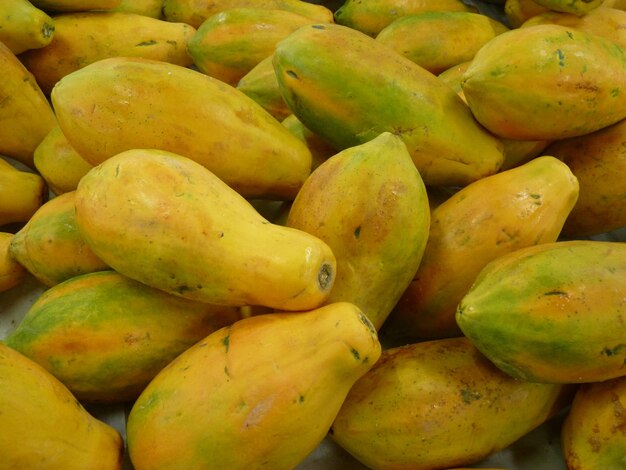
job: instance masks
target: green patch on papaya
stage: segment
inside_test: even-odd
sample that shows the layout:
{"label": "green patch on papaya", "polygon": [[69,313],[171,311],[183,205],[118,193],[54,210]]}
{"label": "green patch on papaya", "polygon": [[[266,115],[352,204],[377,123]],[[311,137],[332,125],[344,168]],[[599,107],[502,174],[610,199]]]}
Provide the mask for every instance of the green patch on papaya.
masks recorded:
{"label": "green patch on papaya", "polygon": [[562,50],[558,49],[557,48],[556,52],[559,62],[559,66],[562,67],[566,66],[565,65],[565,55]]}
{"label": "green patch on papaya", "polygon": [[227,353],[229,349],[229,340],[230,336],[228,335],[227,335],[221,339],[223,340],[221,341],[225,348],[225,352]]}
{"label": "green patch on papaya", "polygon": [[464,403],[467,404],[471,404],[472,402],[482,398],[481,394],[477,392],[473,391],[469,389],[462,389],[460,392],[462,398]]}
{"label": "green patch on papaya", "polygon": [[608,357],[611,357],[619,354],[623,351],[626,346],[625,344],[621,344],[611,347],[606,347],[602,350],[602,354]]}
{"label": "green patch on papaya", "polygon": [[357,239],[360,237],[361,230],[361,226],[358,226],[354,231],[354,238]]}
{"label": "green patch on papaya", "polygon": [[360,355],[359,351],[353,348],[351,348],[350,352],[351,352],[353,356],[356,360],[360,360]]}

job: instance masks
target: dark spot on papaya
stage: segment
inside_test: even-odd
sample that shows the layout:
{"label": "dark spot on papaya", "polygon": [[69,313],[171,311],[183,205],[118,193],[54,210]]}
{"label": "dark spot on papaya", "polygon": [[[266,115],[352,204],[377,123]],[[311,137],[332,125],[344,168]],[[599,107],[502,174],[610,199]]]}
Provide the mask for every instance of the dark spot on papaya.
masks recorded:
{"label": "dark spot on papaya", "polygon": [[299,401],[300,403],[304,402],[305,398],[304,395],[299,395]]}
{"label": "dark spot on papaya", "polygon": [[166,43],[171,45],[173,46],[177,46],[177,41],[173,40],[167,40]]}
{"label": "dark spot on papaya", "polygon": [[324,25],[320,24],[315,24],[311,26],[315,29],[319,29],[323,30],[327,28]]}
{"label": "dark spot on papaya", "polygon": [[331,265],[325,262],[320,268],[317,279],[320,289],[324,291],[330,288],[332,284],[333,280],[333,269]]}
{"label": "dark spot on papaya", "polygon": [[626,346],[626,345],[622,344],[612,347],[606,347],[602,350],[602,354],[608,357],[611,357],[616,355],[620,353]]}
{"label": "dark spot on papaya", "polygon": [[361,230],[361,226],[358,226],[354,231],[354,235],[355,239],[358,239],[360,236]]}
{"label": "dark spot on papaya", "polygon": [[350,352],[351,352],[353,356],[356,360],[360,360],[360,354],[357,349],[351,348]]}
{"label": "dark spot on papaya", "polygon": [[224,236],[224,232],[219,232],[218,237],[219,238],[223,238]]}
{"label": "dark spot on papaya", "polygon": [[184,293],[192,290],[189,286],[185,285],[181,285],[179,286],[174,288],[174,292],[175,291],[180,294],[184,294]]}
{"label": "dark spot on papaya", "polygon": [[541,194],[530,194],[529,196],[534,199],[541,199]]}
{"label": "dark spot on papaya", "polygon": [[573,36],[573,34],[571,31],[567,31],[566,33],[569,38],[571,39],[575,38]]}
{"label": "dark spot on papaya", "polygon": [[297,74],[293,71],[291,70],[287,70],[286,73],[288,76],[292,78],[297,80],[298,78]]}
{"label": "dark spot on papaya", "polygon": [[228,335],[224,337],[223,336],[222,341],[221,341],[225,348],[225,352],[228,352],[229,348],[229,335]]}
{"label": "dark spot on papaya", "polygon": [[117,164],[115,171],[115,177],[118,177],[119,175],[120,170],[120,166],[118,165]]}
{"label": "dark spot on papaya", "polygon": [[227,377],[231,378],[231,376],[227,366],[224,367],[224,372]]}
{"label": "dark spot on papaya", "polygon": [[556,51],[557,56],[559,60],[559,65],[560,67],[564,67],[565,65],[565,56],[562,50],[558,49]]}
{"label": "dark spot on papaya", "polygon": [[620,89],[618,88],[613,88],[615,89],[611,89],[610,92],[611,97],[615,98],[619,96],[620,92]]}
{"label": "dark spot on papaya", "polygon": [[363,312],[359,312],[359,317],[360,321],[364,324],[373,335],[377,335],[377,331],[374,326],[370,320]]}
{"label": "dark spot on papaya", "polygon": [[42,28],[42,36],[47,39],[53,36],[55,29],[54,24],[49,23],[45,23]]}
{"label": "dark spot on papaya", "polygon": [[542,295],[547,296],[555,296],[568,297],[568,296],[567,292],[555,290],[556,291],[552,291],[546,292]]}
{"label": "dark spot on papaya", "polygon": [[144,41],[137,44],[135,45],[138,46],[148,46],[152,45],[157,44],[157,41],[155,40],[147,40],[149,41]]}
{"label": "dark spot on papaya", "polygon": [[475,392],[469,389],[462,389],[460,392],[464,403],[469,404],[476,400],[482,398],[481,394],[477,392]]}

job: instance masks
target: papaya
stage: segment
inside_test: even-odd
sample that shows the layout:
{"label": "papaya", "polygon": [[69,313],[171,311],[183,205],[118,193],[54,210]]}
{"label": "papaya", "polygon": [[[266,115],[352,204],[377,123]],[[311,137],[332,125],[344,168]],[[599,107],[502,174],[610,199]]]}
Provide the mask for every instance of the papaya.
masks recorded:
{"label": "papaya", "polygon": [[168,152],[151,149],[136,149],[120,153],[89,171],[80,181],[75,196],[76,220],[80,232],[95,254],[115,270],[131,278],[176,295],[219,305],[257,305],[286,310],[306,310],[321,305],[329,294],[335,279],[336,259],[329,246],[320,239],[303,231],[273,224],[265,219],[240,195],[207,169],[190,159]]}
{"label": "papaya", "polygon": [[463,76],[461,84],[468,104],[476,119],[493,133],[503,138],[526,140],[557,140],[589,133],[612,124],[626,117],[626,51],[604,37],[554,24],[546,24],[514,29],[497,36],[480,49]]}
{"label": "papaya", "polygon": [[316,169],[323,162],[338,152],[336,148],[321,138],[303,125],[303,123],[295,115],[291,114],[282,120],[282,124],[291,132],[304,142],[312,155],[312,170]]}
{"label": "papaya", "polygon": [[192,65],[192,59],[187,50],[187,45],[197,30],[185,23],[173,23],[138,14],[122,12],[98,12],[61,13],[55,16],[55,35],[51,43],[44,49],[38,49],[25,52],[19,57],[28,70],[32,72],[44,93],[49,95],[53,87],[62,77],[87,65],[105,58],[118,56],[139,57],[172,63],[186,67]]}
{"label": "papaya", "polygon": [[55,14],[67,12],[78,12],[94,10],[107,10],[115,8],[119,6],[122,0],[28,0],[35,6],[47,12]]}
{"label": "papaya", "polygon": [[601,8],[605,8],[605,7],[618,9],[621,10],[626,10],[626,0],[605,0],[601,6],[599,7]]}
{"label": "papaya", "polygon": [[356,0],[347,0],[334,12],[334,19],[335,23],[360,31],[374,38],[384,28],[396,19],[416,13],[435,11],[447,11],[478,12],[477,8],[467,4],[461,0],[411,0],[399,2],[395,0],[370,0],[366,1]]}
{"label": "papaya", "polygon": [[624,411],[626,407],[626,378],[620,377],[605,381],[580,385],[574,397],[561,429],[561,444],[565,461],[569,469],[616,469],[624,467],[626,451],[626,439],[622,431],[624,424]]}
{"label": "papaya", "polygon": [[35,168],[39,174],[45,181],[49,189],[57,196],[76,189],[78,182],[93,166],[85,161],[71,145],[66,138],[58,125],[55,125],[35,149],[33,156],[33,163]]}
{"label": "papaya", "polygon": [[620,326],[624,311],[626,264],[626,245],[622,243],[596,240],[565,240],[523,248],[501,256],[491,262],[480,272],[471,288],[459,304],[456,314],[457,323],[462,331],[494,364],[513,377],[524,380],[554,383],[585,383],[607,380],[624,375],[624,368],[626,336]]}
{"label": "papaya", "polygon": [[273,54],[276,43],[300,27],[306,25],[316,23],[316,20],[285,10],[247,7],[229,9],[207,18],[199,27],[188,43],[188,50],[195,66],[201,72],[235,86],[249,72],[264,59]]}
{"label": "papaya", "polygon": [[25,268],[40,282],[44,285],[50,287],[75,276],[87,273],[109,269],[108,265],[93,253],[79,232],[77,225],[74,205],[75,199],[75,191],[71,191],[51,199],[42,205],[30,218],[25,225],[16,232],[11,241],[9,251],[11,256]]}
{"label": "papaya", "polygon": [[498,171],[503,160],[502,143],[476,122],[470,110],[458,95],[433,74],[376,40],[356,30],[338,24],[319,24],[302,27],[277,44],[274,54],[274,66],[282,96],[291,110],[306,127],[339,150],[364,143],[386,131],[401,136],[426,185],[464,185]]}
{"label": "papaya", "polygon": [[119,431],[96,418],[85,409],[62,383],[40,365],[0,341],[0,427],[7,432],[0,433],[0,451],[3,468],[16,469],[44,468],[74,470],[121,470],[124,443]]}
{"label": "papaya", "polygon": [[209,335],[176,358],[153,379],[133,405],[128,417],[127,438],[130,458],[136,469],[216,468],[233,470],[265,467],[278,470],[294,468],[317,447],[326,435],[348,391],[355,381],[374,365],[380,355],[381,347],[374,329],[364,314],[355,306],[345,301],[302,312],[276,312],[242,319]]}
{"label": "papaya", "polygon": [[580,183],[580,194],[577,202],[565,222],[562,233],[565,237],[576,238],[597,235],[618,229],[626,225],[626,193],[623,186],[623,182],[626,175],[626,119],[611,126],[586,135],[565,139],[553,143],[545,150],[567,164]]}
{"label": "papaya", "polygon": [[0,157],[0,226],[12,223],[23,223],[28,221],[31,217],[44,203],[47,197],[45,181],[41,176],[33,172],[18,168],[4,159]]}
{"label": "papaya", "polygon": [[6,344],[42,366],[61,381],[83,403],[121,403],[133,401],[156,374],[180,353],[214,331],[232,323],[240,317],[237,309],[196,302],[168,294],[133,280],[113,271],[103,271],[76,276],[46,290],[30,307],[18,325],[5,339]]}
{"label": "papaya", "polygon": [[511,28],[518,28],[527,20],[537,15],[538,15],[552,11],[550,9],[537,3],[533,0],[506,0],[505,2],[503,11],[508,23]]}
{"label": "papaya", "polygon": [[604,0],[533,0],[538,4],[547,8],[553,11],[556,11],[570,13],[582,16],[596,9],[604,3]]}
{"label": "papaya", "polygon": [[47,46],[52,40],[54,34],[55,28],[54,20],[45,12],[35,6],[27,0],[4,0],[0,5],[0,41],[12,51],[16,55],[27,50],[39,48]]}
{"label": "papaya", "polygon": [[374,366],[355,382],[342,405],[331,427],[330,437],[369,469],[411,469],[420,470],[443,469],[473,464],[508,446],[554,416],[572,401],[572,387],[568,385],[535,383],[516,380],[501,371],[476,349],[467,338],[460,337],[412,343],[385,349]]}
{"label": "papaya", "polygon": [[436,74],[438,78],[448,85],[465,101],[465,98],[461,86],[461,79],[463,75],[469,66],[472,60],[467,60],[469,61],[462,62],[449,67],[446,69]]}
{"label": "papaya", "polygon": [[568,13],[552,11],[537,15],[527,20],[520,26],[521,28],[535,25],[548,24],[555,24],[583,31],[602,36],[618,45],[626,50],[626,11],[613,8],[597,8],[581,16],[572,13]]}
{"label": "papaya", "polygon": [[27,272],[25,268],[10,256],[9,249],[13,233],[7,232],[0,232],[0,292],[6,291],[18,285],[23,281],[27,274]]}
{"label": "papaya", "polygon": [[163,0],[120,0],[118,5],[109,11],[113,11],[138,14],[157,19],[164,19],[162,10],[163,6]]}
{"label": "papaya", "polygon": [[333,12],[325,6],[301,0],[222,0],[218,2],[199,2],[195,0],[163,0],[163,12],[165,19],[169,21],[184,22],[196,28],[213,15],[235,8],[246,8],[251,7],[255,8],[280,9],[305,16],[315,21],[324,23],[333,21]]}
{"label": "papaya", "polygon": [[0,121],[2,125],[0,129],[0,154],[14,159],[33,169],[33,151],[56,124],[56,118],[51,106],[34,77],[10,49],[0,41],[0,68],[3,72],[3,78],[0,82]]}
{"label": "papaya", "polygon": [[401,138],[386,131],[369,142],[343,150],[322,163],[309,177],[294,200],[288,215],[286,225],[314,235],[327,243],[334,253],[337,263],[335,282],[326,303],[345,301],[353,303],[360,308],[378,331],[412,279],[421,261],[429,231],[430,213],[425,186]]}
{"label": "papaya", "polygon": [[[293,199],[311,170],[311,153],[305,145],[253,100],[232,86],[194,70],[173,64],[141,58],[116,57],[100,60],[66,76],[52,89],[51,98],[62,132],[73,147],[89,164],[96,165],[122,151],[140,148],[160,149],[192,158],[247,198],[258,197]],[[138,96],[142,98],[129,100],[127,96]],[[90,112],[96,106],[98,113]]]}
{"label": "papaya", "polygon": [[406,15],[398,18],[384,28],[377,34],[376,39],[434,74],[438,74],[451,67],[471,60],[479,49],[487,42],[502,33],[509,30],[503,23],[483,14],[464,11],[431,11]]}
{"label": "papaya", "polygon": [[479,272],[492,260],[524,247],[556,241],[568,215],[576,202],[579,191],[578,181],[566,164],[551,156],[538,157],[523,165],[482,179],[461,189],[432,211],[431,226],[423,258],[413,279],[402,295],[389,321],[387,332],[421,338],[436,338],[462,335],[455,319],[456,307],[472,285]]}

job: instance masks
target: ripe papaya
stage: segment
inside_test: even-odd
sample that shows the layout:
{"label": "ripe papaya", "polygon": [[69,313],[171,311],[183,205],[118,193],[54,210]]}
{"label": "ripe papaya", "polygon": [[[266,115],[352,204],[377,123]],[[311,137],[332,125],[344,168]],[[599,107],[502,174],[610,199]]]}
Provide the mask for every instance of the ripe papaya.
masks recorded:
{"label": "ripe papaya", "polygon": [[120,0],[118,5],[110,10],[119,12],[134,13],[158,19],[164,19],[162,10],[163,6],[163,0]]}
{"label": "ripe papaya", "polygon": [[248,201],[204,167],[190,159],[168,152],[151,149],[136,149],[120,153],[89,171],[81,180],[76,191],[75,203],[77,225],[86,242],[99,257],[115,270],[134,279],[173,294],[220,305],[258,305],[287,310],[306,310],[322,304],[333,286],[337,262],[329,246],[318,238],[303,231],[272,224],[261,216]]}
{"label": "ripe papaya", "polygon": [[537,15],[551,11],[547,7],[540,5],[533,0],[506,0],[505,2],[503,11],[508,22],[512,28],[518,28],[527,20]]}
{"label": "ripe papaya", "polygon": [[27,273],[26,269],[13,258],[9,253],[10,243],[14,233],[6,232],[0,232],[0,292],[4,292],[20,284],[24,279]]}
{"label": "ripe papaya", "polygon": [[426,185],[464,185],[495,172],[500,168],[503,158],[502,143],[477,123],[469,109],[457,94],[433,74],[371,37],[348,27],[335,24],[318,24],[300,28],[278,44],[274,53],[274,66],[282,96],[291,110],[306,127],[340,150],[366,142],[386,131],[401,136]]}
{"label": "ripe papaya", "polygon": [[278,470],[294,468],[317,447],[324,438],[348,391],[355,381],[377,362],[381,349],[375,330],[362,312],[352,304],[342,302],[303,312],[271,313],[245,318],[208,336],[176,358],[155,377],[135,402],[128,417],[127,436],[130,459],[137,469],[157,468],[162,469],[186,468],[245,469],[265,467]]}
{"label": "ripe papaya", "polygon": [[168,294],[132,280],[111,270],[76,276],[47,290],[34,302],[18,325],[5,339],[6,344],[39,364],[60,380],[82,403],[122,403],[134,400],[154,376],[180,353],[214,331],[232,323],[240,317],[237,309],[196,302]]}
{"label": "ripe papaya", "polygon": [[457,323],[464,334],[495,364],[511,376],[524,380],[558,383],[584,383],[607,380],[626,374],[624,363],[626,356],[626,335],[620,327],[625,308],[626,244],[595,240],[570,240],[543,244],[520,249],[495,259],[480,272],[471,288],[459,304],[456,314]]}
{"label": "ripe papaya", "polygon": [[575,14],[581,16],[587,14],[601,6],[604,2],[604,0],[533,0],[538,4],[547,8],[553,11],[565,12]]}
{"label": "ripe papaya", "polygon": [[0,4],[0,41],[10,49],[16,55],[30,49],[34,49],[47,46],[52,40],[55,29],[55,24],[53,19],[41,9],[35,7],[32,3],[27,0],[3,0]]}
{"label": "ripe papaya", "polygon": [[20,223],[27,222],[38,209],[43,205],[47,197],[45,180],[36,173],[20,169],[10,163],[6,160],[0,157],[0,226],[18,222]]}
{"label": "ripe papaya", "polygon": [[319,166],[306,181],[291,206],[285,225],[308,232],[326,242],[332,250],[337,260],[337,272],[334,284],[326,303],[345,301],[358,305],[377,330],[381,327],[394,306],[412,279],[421,261],[429,231],[430,213],[425,186],[401,138],[386,132],[368,142],[342,151],[331,157]]}

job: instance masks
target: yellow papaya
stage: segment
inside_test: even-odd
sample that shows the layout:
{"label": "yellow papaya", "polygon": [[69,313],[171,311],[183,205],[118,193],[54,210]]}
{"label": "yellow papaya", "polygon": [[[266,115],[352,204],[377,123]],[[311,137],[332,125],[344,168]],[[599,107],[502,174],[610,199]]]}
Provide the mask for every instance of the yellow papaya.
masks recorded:
{"label": "yellow papaya", "polygon": [[120,0],[118,5],[110,10],[119,12],[134,13],[158,19],[164,19],[162,10],[163,6],[163,0]]}
{"label": "yellow papaya", "polygon": [[545,150],[566,163],[580,183],[580,194],[577,202],[564,224],[563,235],[572,238],[596,235],[618,229],[626,225],[626,194],[623,182],[626,175],[626,119],[615,124],[592,133],[555,142]]}
{"label": "yellow papaya", "polygon": [[24,279],[27,273],[26,269],[14,259],[10,256],[9,249],[13,233],[7,232],[0,232],[0,292],[6,291],[20,284]]}
{"label": "yellow papaya", "polygon": [[315,21],[324,23],[333,21],[333,12],[326,6],[300,0],[221,0],[217,2],[199,2],[195,0],[163,0],[163,14],[166,20],[186,23],[197,28],[206,20],[215,14],[236,8],[253,8],[280,9],[305,16]]}
{"label": "yellow papaya", "polygon": [[[194,70],[173,64],[141,58],[116,57],[97,61],[64,77],[53,89],[51,97],[61,130],[75,150],[90,164],[97,165],[112,156],[126,150],[141,148],[161,149],[194,159],[246,197],[293,198],[311,170],[311,155],[306,145],[291,133],[252,99],[233,87]],[[142,97],[128,100],[130,96]]]}
{"label": "yellow papaya", "polygon": [[331,249],[320,239],[302,231],[269,223],[240,195],[208,170],[190,159],[166,151],[137,149],[120,153],[89,171],[81,180],[76,191],[75,207],[78,228],[90,248],[114,270],[157,288],[192,299],[222,305],[258,305],[287,310],[305,310],[321,305],[329,294],[335,278],[336,261]]}
{"label": "yellow papaya", "polygon": [[86,410],[63,384],[45,369],[0,341],[0,426],[5,432],[0,433],[0,452],[3,469],[24,469],[39,468],[77,470],[121,470],[124,445],[121,435],[116,429],[97,419]]}
{"label": "yellow papaya", "polygon": [[605,0],[533,0],[538,4],[547,8],[553,11],[566,12],[582,16],[589,13],[603,4]]}
{"label": "yellow papaya", "polygon": [[293,468],[308,456],[325,437],[340,406],[353,383],[377,362],[381,349],[375,330],[360,310],[352,304],[340,302],[304,312],[272,313],[245,318],[210,335],[177,357],[153,379],[135,402],[128,417],[127,436],[129,455],[136,469],[218,468],[235,470],[265,467],[278,470]]}
{"label": "yellow papaya", "polygon": [[33,153],[39,144],[56,124],[56,120],[52,107],[33,76],[11,50],[0,41],[0,68],[3,72],[3,78],[0,82],[0,101],[2,105],[0,109],[0,154],[10,157],[28,166],[33,169]]}
{"label": "yellow papaya", "polygon": [[484,178],[461,189],[433,210],[430,231],[422,261],[413,279],[400,299],[390,318],[388,331],[411,337],[432,338],[462,335],[455,321],[456,307],[471,286],[479,272],[492,260],[523,247],[556,241],[566,219],[578,197],[579,185],[568,166],[552,156],[542,156],[516,168]]}
{"label": "yellow papaya", "polygon": [[316,23],[316,20],[286,10],[248,7],[229,9],[211,16],[200,25],[188,44],[188,50],[194,64],[199,71],[234,86],[249,72],[264,59],[273,54],[276,43],[302,26]]}
{"label": "yellow papaya", "polygon": [[197,30],[185,23],[174,23],[138,14],[122,12],[99,12],[63,13],[55,16],[55,35],[51,43],[45,48],[28,51],[20,55],[20,60],[35,77],[42,90],[48,95],[56,83],[63,77],[87,65],[102,59],[116,56],[139,57],[171,63],[186,67],[192,65],[192,59],[187,50],[187,45]]}
{"label": "yellow papaya", "polygon": [[334,21],[338,24],[343,25],[362,32],[370,36],[375,37],[385,27],[398,18],[415,13],[434,11],[448,11],[477,12],[476,7],[467,4],[461,0],[407,0],[403,1],[391,0],[370,0],[366,1],[356,0],[347,0],[334,12]]}
{"label": "yellow papaya", "polygon": [[312,155],[312,170],[316,169],[317,167],[331,156],[338,152],[336,148],[321,138],[303,125],[303,123],[295,115],[291,114],[284,119],[283,118],[282,124],[291,132],[304,142]]}
{"label": "yellow papaya", "polygon": [[602,8],[606,7],[618,9],[622,10],[626,10],[626,0],[605,0],[603,4],[599,7]]}
{"label": "yellow papaya", "polygon": [[624,424],[624,411],[626,407],[626,378],[621,377],[605,381],[581,385],[576,392],[561,429],[561,444],[565,461],[568,467],[573,470],[592,469],[618,469],[624,467],[626,451],[626,439],[622,431]]}
{"label": "yellow papaya", "polygon": [[308,232],[326,242],[336,256],[337,270],[334,284],[326,303],[346,301],[357,305],[367,316],[377,330],[381,327],[394,306],[412,279],[420,263],[428,235],[430,220],[430,213],[425,186],[401,138],[386,132],[368,142],[339,152],[320,165],[307,180],[296,197],[289,211],[286,225]]}
{"label": "yellow papaya", "polygon": [[67,12],[78,12],[94,10],[106,10],[118,7],[122,0],[28,0],[35,6],[47,12],[53,13],[55,14]]}
{"label": "yellow papaya", "polygon": [[568,405],[572,395],[572,387],[558,384],[544,384],[515,380],[498,369],[465,338],[459,337],[406,344],[384,350],[376,364],[358,380],[351,389],[333,423],[330,434],[333,440],[368,468],[430,470],[473,464],[510,445],[546,421]]}
{"label": "yellow papaya", "polygon": [[496,365],[511,376],[524,380],[557,383],[584,383],[607,380],[624,375],[624,368],[626,336],[619,327],[624,311],[626,264],[626,244],[599,240],[572,240],[549,243],[523,248],[496,258],[480,272],[471,288],[458,305],[456,320],[463,333]]}
{"label": "yellow papaya", "polygon": [[54,20],[46,13],[27,0],[4,0],[0,4],[0,42],[4,43],[15,55],[20,54],[26,50],[39,48],[47,46],[51,41],[53,37],[55,29]]}
{"label": "yellow papaya", "polygon": [[191,301],[147,286],[113,271],[104,271],[76,276],[45,291],[28,309],[23,318],[4,340],[6,344],[42,366],[63,383],[83,403],[122,403],[134,400],[156,374],[180,353],[214,331],[232,323],[240,318],[237,308],[215,306],[210,304]]}
{"label": "yellow papaya", "polygon": [[512,28],[518,28],[527,20],[537,15],[551,11],[547,7],[540,5],[533,0],[506,0],[505,2],[503,11],[508,22]]}
{"label": "yellow papaya", "polygon": [[93,253],[82,237],[77,226],[74,204],[75,200],[75,191],[71,191],[51,199],[42,205],[30,218],[27,222],[12,238],[9,251],[12,257],[31,273],[36,279],[46,286],[50,287],[75,276],[87,273],[109,269],[108,265]]}
{"label": "yellow papaya", "polygon": [[44,203],[47,197],[45,180],[39,175],[29,171],[20,169],[10,163],[6,160],[0,157],[0,226],[12,223],[20,223],[27,222],[31,217]]}
{"label": "yellow papaya", "polygon": [[514,29],[497,36],[480,49],[463,76],[461,85],[470,108],[477,120],[493,133],[503,138],[526,140],[555,140],[589,133],[612,124],[626,117],[626,51],[604,37],[554,24],[546,24]]}
{"label": "yellow papaya", "polygon": [[274,66],[282,96],[291,110],[306,127],[340,150],[364,143],[386,131],[401,136],[426,185],[462,185],[496,172],[503,162],[502,143],[476,122],[470,110],[458,95],[433,74],[376,40],[356,30],[338,24],[318,24],[300,28],[278,44],[274,53]]}
{"label": "yellow papaya", "polygon": [[85,161],[71,145],[63,134],[59,126],[55,125],[36,148],[33,155],[33,163],[37,171],[45,181],[49,189],[57,196],[76,189],[78,182],[93,166]]}
{"label": "yellow papaya", "polygon": [[402,16],[392,22],[380,31],[376,36],[376,40],[388,46],[434,74],[438,74],[451,67],[471,60],[479,49],[487,42],[502,33],[509,30],[507,26],[496,20],[483,14],[464,11],[430,11]]}

